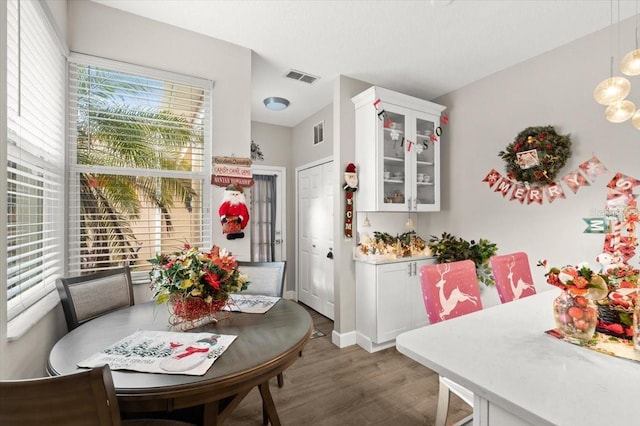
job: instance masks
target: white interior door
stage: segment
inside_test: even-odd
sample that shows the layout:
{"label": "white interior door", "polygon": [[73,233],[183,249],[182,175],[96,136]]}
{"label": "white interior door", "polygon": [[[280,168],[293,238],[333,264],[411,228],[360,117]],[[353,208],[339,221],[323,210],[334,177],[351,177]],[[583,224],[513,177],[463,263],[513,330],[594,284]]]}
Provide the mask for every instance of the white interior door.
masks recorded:
{"label": "white interior door", "polygon": [[333,162],[329,161],[312,167],[302,169],[297,172],[297,183],[298,251],[297,255],[298,287],[298,300],[330,319],[334,319],[333,259],[333,195],[332,178]]}

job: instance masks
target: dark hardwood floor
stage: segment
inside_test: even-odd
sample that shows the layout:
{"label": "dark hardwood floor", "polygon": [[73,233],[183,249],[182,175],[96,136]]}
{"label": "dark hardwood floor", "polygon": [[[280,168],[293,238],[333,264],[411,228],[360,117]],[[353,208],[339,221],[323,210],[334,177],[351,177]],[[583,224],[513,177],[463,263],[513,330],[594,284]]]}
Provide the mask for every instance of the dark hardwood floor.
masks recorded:
{"label": "dark hardwood floor", "polygon": [[[271,383],[271,390],[282,424],[291,426],[306,425],[322,426],[345,425],[391,425],[395,426],[434,425],[438,391],[438,375],[399,353],[394,347],[371,354],[356,345],[341,349],[331,343],[332,321],[307,307],[312,316],[315,328],[323,332],[326,336],[311,339],[304,349],[302,357],[284,372],[284,388],[278,388],[274,377]],[[225,426],[254,425],[262,425],[262,407],[259,393],[255,388],[225,422]],[[452,394],[448,425],[452,424],[471,413],[471,408]]]}

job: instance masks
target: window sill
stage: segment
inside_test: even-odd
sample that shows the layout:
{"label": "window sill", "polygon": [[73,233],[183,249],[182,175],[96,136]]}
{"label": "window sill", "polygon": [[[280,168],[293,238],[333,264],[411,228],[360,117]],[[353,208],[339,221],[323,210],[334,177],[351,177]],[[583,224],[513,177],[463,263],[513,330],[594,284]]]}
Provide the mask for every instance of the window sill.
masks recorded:
{"label": "window sill", "polygon": [[60,303],[59,297],[56,291],[52,291],[36,303],[19,315],[7,323],[7,341],[14,341],[19,339],[25,335],[32,327],[40,321]]}

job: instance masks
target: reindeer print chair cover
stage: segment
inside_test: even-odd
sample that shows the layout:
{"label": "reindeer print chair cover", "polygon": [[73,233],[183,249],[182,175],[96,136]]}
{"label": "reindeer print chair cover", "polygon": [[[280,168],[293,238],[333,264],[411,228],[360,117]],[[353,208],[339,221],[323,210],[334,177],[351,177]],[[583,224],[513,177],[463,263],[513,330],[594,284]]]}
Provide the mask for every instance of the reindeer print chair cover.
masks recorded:
{"label": "reindeer print chair cover", "polygon": [[448,263],[424,265],[421,269],[421,283],[425,306],[430,323],[435,323],[482,309],[477,276],[474,262],[469,260]]}
{"label": "reindeer print chair cover", "polygon": [[[475,264],[470,260],[464,260],[455,262],[422,266],[420,272],[421,283],[425,306],[431,324],[439,322],[477,311],[482,309]],[[473,407],[474,396],[472,392],[448,378],[439,375],[439,392],[435,426],[445,426],[448,415],[449,398],[450,392],[454,393],[469,405]],[[471,415],[456,424],[466,424],[473,420]]]}
{"label": "reindeer print chair cover", "polygon": [[496,286],[501,303],[506,303],[524,297],[536,294],[536,290],[534,286],[527,254],[523,252],[510,253],[512,254],[497,255],[490,258],[490,262]]}

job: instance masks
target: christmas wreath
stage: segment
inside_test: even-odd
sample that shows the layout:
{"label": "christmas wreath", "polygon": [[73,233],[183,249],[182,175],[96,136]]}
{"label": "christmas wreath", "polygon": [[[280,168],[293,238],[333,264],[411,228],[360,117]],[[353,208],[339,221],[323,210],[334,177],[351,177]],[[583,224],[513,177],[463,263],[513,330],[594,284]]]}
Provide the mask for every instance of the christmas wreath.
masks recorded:
{"label": "christmas wreath", "polygon": [[571,143],[569,135],[559,135],[552,126],[541,126],[537,127],[530,127],[520,132],[512,143],[506,147],[506,150],[499,152],[499,156],[506,162],[505,169],[509,178],[522,182],[545,184],[553,182],[557,175],[571,155]]}

